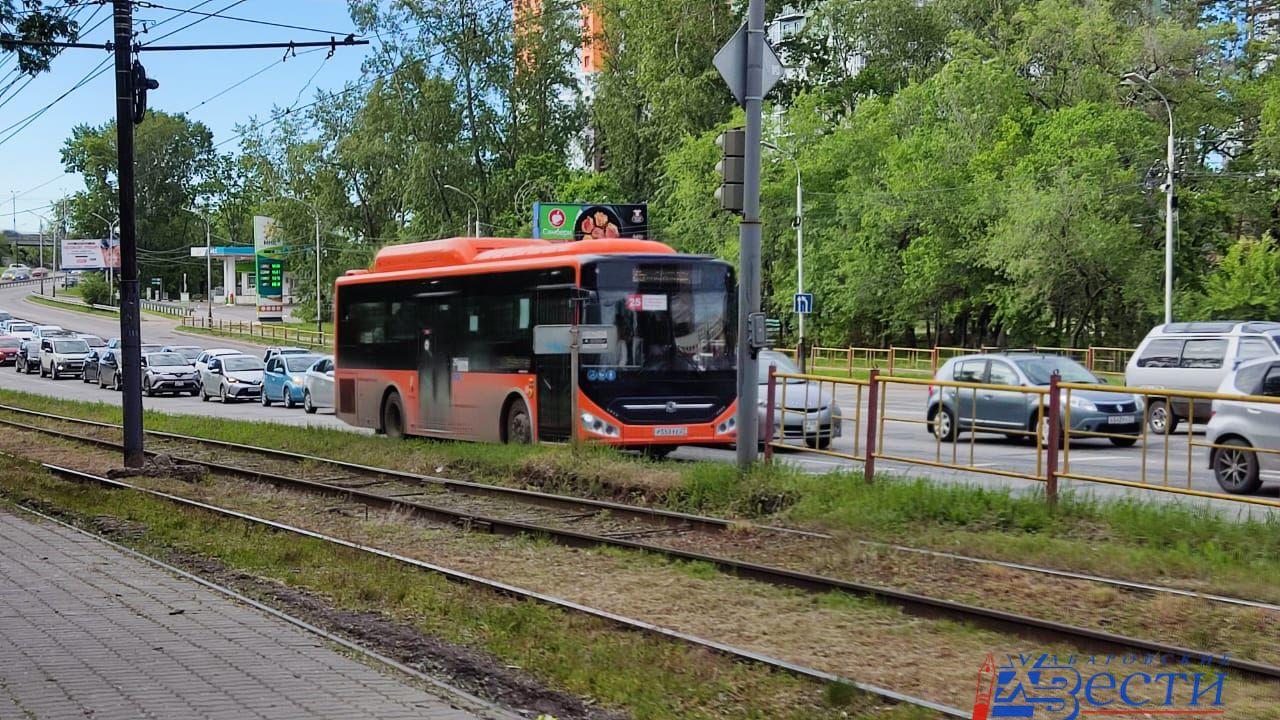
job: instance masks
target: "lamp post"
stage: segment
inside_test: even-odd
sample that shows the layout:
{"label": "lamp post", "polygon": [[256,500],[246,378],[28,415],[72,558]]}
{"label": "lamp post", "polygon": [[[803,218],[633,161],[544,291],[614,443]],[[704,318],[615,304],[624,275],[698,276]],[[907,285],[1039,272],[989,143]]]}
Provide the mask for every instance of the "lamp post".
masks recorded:
{"label": "lamp post", "polygon": [[1172,311],[1174,260],[1174,234],[1176,206],[1174,182],[1175,182],[1175,147],[1174,124],[1171,106],[1166,96],[1153,85],[1147,76],[1132,71],[1123,76],[1122,84],[1136,87],[1142,85],[1152,90],[1162,101],[1167,111],[1169,127],[1167,142],[1166,212],[1165,277],[1164,324],[1172,323]]}
{"label": "lamp post", "polygon": [[[211,222],[205,214],[189,208],[180,208],[198,217],[204,222],[206,229],[206,287],[207,321],[208,326],[212,326],[213,315],[212,310],[213,305],[212,284],[211,241]],[[183,291],[187,290],[184,286]]]}
{"label": "lamp post", "polygon": [[[797,294],[804,292],[803,220],[803,196],[801,172],[797,156],[793,154],[790,157],[795,167],[796,175],[796,186],[795,217],[793,222],[796,232],[797,281]],[[805,313],[798,313],[797,322],[798,336],[797,359],[800,368],[803,373],[806,367],[805,324]],[[775,151],[781,152],[780,148],[771,142],[763,141],[762,145]]]}
{"label": "lamp post", "polygon": [[[115,233],[119,223],[119,215],[112,221],[108,221],[105,217],[92,212],[90,214],[108,224],[108,248],[112,245],[115,237]],[[108,303],[110,304],[114,299],[113,282],[113,267],[107,259],[104,253],[104,265],[106,265],[108,289],[109,291]]]}
{"label": "lamp post", "polygon": [[321,241],[320,214],[312,204],[295,197],[281,195],[275,199],[290,200],[306,206],[311,211],[314,217],[314,232],[316,273],[315,284],[315,294],[316,332],[322,337],[323,329],[322,320],[321,271]]}
{"label": "lamp post", "polygon": [[444,188],[453,191],[467,198],[473,205],[475,209],[475,214],[474,237],[480,237],[480,209],[477,201],[473,196],[453,185],[445,184]]}
{"label": "lamp post", "polygon": [[[45,223],[57,226],[46,217],[40,214],[30,210],[24,211],[42,220],[39,229],[39,260],[38,265],[43,271],[44,267],[43,263],[44,261],[43,247],[44,241],[44,233]],[[44,295],[44,275],[41,274],[40,294]],[[54,294],[56,295],[56,283]]]}

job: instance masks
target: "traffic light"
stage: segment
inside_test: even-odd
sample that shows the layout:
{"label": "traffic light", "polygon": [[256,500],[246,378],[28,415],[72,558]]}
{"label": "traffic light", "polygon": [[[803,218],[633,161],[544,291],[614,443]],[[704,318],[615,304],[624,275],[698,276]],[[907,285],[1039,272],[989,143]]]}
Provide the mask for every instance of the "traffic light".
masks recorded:
{"label": "traffic light", "polygon": [[733,129],[721,133],[716,140],[717,146],[721,149],[723,157],[717,164],[716,170],[721,176],[722,182],[715,195],[723,210],[741,214],[744,206],[743,184],[745,179],[745,129]]}

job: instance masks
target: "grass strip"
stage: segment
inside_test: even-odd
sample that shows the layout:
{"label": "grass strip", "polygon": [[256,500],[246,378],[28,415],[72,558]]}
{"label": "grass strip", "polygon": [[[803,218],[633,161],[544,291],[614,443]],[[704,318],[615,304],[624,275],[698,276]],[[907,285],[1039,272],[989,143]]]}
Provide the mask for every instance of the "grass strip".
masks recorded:
{"label": "grass strip", "polygon": [[440,577],[353,550],[168,503],[139,493],[115,491],[58,480],[27,462],[0,458],[0,491],[9,502],[56,509],[84,527],[128,527],[129,533],[114,538],[149,554],[213,559],[226,567],[313,594],[341,609],[385,615],[423,634],[487,653],[510,667],[519,668],[550,687],[593,699],[593,703],[626,709],[627,715],[638,719],[661,718],[916,718],[930,715],[911,707],[885,708],[871,698],[846,687],[827,687],[753,665],[739,663],[682,643],[618,629],[599,620],[529,601],[500,597],[482,589],[449,583]]}
{"label": "grass strip", "polygon": [[[426,440],[400,441],[338,430],[146,412],[148,429],[281,449],[376,466],[579,495],[652,504],[676,510],[762,520],[828,530],[852,543],[864,538],[1148,581],[1179,579],[1198,588],[1264,600],[1280,601],[1280,521],[1227,519],[1204,505],[1124,499],[1110,500],[1066,493],[1052,509],[1039,494],[880,476],[876,483],[864,484],[860,473],[840,472],[813,475],[786,466],[758,467],[742,476],[731,465],[711,462],[655,463],[597,446],[513,446]],[[0,389],[0,402],[51,413],[119,423],[120,407],[60,399]]]}
{"label": "grass strip", "polygon": [[65,302],[56,300],[38,295],[28,295],[27,300],[33,303],[57,309],[116,319],[120,318],[118,312],[109,311],[84,305],[78,302],[70,301]]}

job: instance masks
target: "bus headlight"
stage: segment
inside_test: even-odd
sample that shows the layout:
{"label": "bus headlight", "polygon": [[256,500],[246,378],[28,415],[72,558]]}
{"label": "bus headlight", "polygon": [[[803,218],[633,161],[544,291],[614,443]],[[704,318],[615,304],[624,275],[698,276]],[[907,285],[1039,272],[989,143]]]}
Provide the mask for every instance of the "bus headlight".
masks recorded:
{"label": "bus headlight", "polygon": [[599,435],[607,437],[616,437],[620,436],[620,431],[618,427],[603,419],[599,418],[588,412],[583,411],[581,415],[582,426],[587,431]]}
{"label": "bus headlight", "polygon": [[716,427],[716,435],[722,435],[736,432],[736,417],[731,416],[730,418],[720,423]]}

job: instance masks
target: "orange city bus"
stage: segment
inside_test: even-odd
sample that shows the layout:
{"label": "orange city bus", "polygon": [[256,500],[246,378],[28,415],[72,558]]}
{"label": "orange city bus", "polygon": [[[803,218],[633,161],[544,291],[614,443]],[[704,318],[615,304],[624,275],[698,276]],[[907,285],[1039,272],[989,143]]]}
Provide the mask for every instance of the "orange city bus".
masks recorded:
{"label": "orange city bus", "polygon": [[[383,248],[369,270],[352,270],[336,281],[335,381],[337,415],[346,422],[393,436],[412,435],[514,443],[584,439],[663,454],[681,444],[729,444],[736,437],[736,288],[732,266],[717,259],[679,254],[661,242],[628,239],[598,239],[559,243],[533,239],[458,238]],[[576,311],[581,327],[601,328],[612,339],[605,348],[581,346],[577,388],[571,387],[570,355],[535,353],[535,327],[571,325]],[[572,418],[572,392],[577,395],[578,418]]]}

